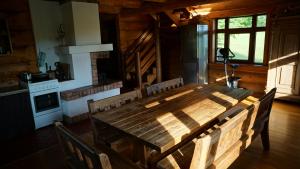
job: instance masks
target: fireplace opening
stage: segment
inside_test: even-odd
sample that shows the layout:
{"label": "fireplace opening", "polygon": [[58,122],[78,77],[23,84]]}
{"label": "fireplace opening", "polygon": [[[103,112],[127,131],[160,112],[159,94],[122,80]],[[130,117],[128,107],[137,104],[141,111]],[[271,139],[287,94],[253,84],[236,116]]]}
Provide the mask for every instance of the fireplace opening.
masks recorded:
{"label": "fireplace opening", "polygon": [[110,58],[98,58],[97,61],[97,66],[98,80],[98,84],[101,85],[107,84],[115,81],[119,81],[120,80],[118,72],[118,65],[117,65],[112,57],[108,57]]}

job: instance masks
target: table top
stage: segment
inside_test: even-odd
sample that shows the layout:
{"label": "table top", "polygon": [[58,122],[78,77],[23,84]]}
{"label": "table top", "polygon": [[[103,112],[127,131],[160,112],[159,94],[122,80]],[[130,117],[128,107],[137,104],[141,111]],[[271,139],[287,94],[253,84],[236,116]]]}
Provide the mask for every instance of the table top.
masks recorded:
{"label": "table top", "polygon": [[225,86],[211,85],[201,85],[191,84],[170,91],[142,99],[108,111],[96,113],[93,118],[102,122],[140,141],[161,153],[165,152],[192,134],[196,132],[206,124],[210,122],[240,101],[252,94],[251,91],[243,89],[231,89]]}

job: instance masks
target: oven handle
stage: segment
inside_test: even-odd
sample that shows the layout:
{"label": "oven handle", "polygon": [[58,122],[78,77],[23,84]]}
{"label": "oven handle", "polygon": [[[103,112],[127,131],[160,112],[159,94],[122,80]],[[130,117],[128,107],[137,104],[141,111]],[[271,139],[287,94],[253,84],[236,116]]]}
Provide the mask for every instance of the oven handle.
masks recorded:
{"label": "oven handle", "polygon": [[60,95],[59,88],[54,88],[56,89],[50,89],[37,92],[33,92],[29,94],[32,96],[37,96],[46,94],[53,93],[57,92],[59,97]]}

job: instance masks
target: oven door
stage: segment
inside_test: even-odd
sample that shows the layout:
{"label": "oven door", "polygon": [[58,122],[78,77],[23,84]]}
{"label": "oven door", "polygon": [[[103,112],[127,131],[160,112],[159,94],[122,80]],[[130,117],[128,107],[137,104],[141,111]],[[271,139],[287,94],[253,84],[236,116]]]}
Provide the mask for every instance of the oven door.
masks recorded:
{"label": "oven door", "polygon": [[33,112],[34,117],[40,116],[46,114],[54,112],[61,111],[60,97],[59,94],[58,89],[52,89],[50,90],[42,91],[38,92],[30,93],[31,97],[31,101]]}

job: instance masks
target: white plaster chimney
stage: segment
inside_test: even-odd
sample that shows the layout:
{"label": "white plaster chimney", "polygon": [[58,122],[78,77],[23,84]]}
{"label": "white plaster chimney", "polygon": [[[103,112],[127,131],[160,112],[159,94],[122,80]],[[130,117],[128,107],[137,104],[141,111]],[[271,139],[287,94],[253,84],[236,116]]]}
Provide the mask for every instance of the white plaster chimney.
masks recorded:
{"label": "white plaster chimney", "polygon": [[98,3],[76,2],[70,1],[61,5],[63,20],[64,29],[66,34],[65,37],[65,45],[57,47],[56,51],[60,56],[60,60],[65,63],[69,63],[70,65],[72,80],[61,82],[61,91],[92,85],[92,72],[90,52],[112,51],[113,49],[112,44],[101,44],[101,34],[100,29],[99,10]]}
{"label": "white plaster chimney", "polygon": [[64,27],[66,33],[65,38],[65,45],[59,48],[60,53],[67,54],[82,53],[104,51],[112,51],[113,49],[112,44],[101,44],[100,20],[99,19],[99,10],[98,3],[79,2],[70,1],[62,4],[62,12]]}

